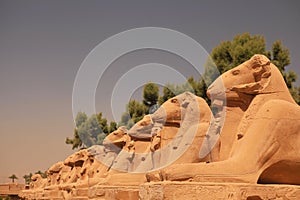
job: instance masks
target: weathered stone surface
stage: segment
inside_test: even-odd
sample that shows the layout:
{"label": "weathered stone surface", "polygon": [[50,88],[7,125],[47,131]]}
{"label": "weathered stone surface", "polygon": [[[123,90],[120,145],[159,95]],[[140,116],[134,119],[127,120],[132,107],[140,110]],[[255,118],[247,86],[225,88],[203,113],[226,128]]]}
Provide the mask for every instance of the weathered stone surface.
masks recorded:
{"label": "weathered stone surface", "polygon": [[0,198],[1,196],[12,195],[18,195],[23,189],[24,191],[25,186],[24,184],[14,183],[7,183],[5,184],[0,184]]}
{"label": "weathered stone surface", "polygon": [[98,185],[100,186],[95,186],[89,190],[89,196],[88,194],[89,199],[118,200],[125,200],[123,199],[130,200],[138,200],[139,198],[139,187],[137,186],[110,186]]}
{"label": "weathered stone surface", "polygon": [[165,182],[153,183],[146,183],[139,186],[96,186],[86,189],[73,189],[70,192],[54,191],[47,193],[41,191],[30,194],[28,199],[51,199],[60,200],[64,199],[75,200],[85,200],[89,199],[94,200],[139,200],[137,199],[146,200],[199,200],[197,199],[214,200],[218,199],[227,200],[282,200],[298,200],[300,197],[300,186],[290,185],[263,185],[253,184],[231,183],[201,183],[189,182],[163,181]]}
{"label": "weathered stone surface", "polygon": [[214,200],[218,199],[227,200],[279,200],[298,200],[300,197],[300,186],[286,185],[266,185],[250,184],[228,183],[205,183],[183,182],[174,182],[164,181],[166,182],[152,183],[147,183],[140,186],[139,194],[141,199],[146,200],[199,200],[197,199]]}

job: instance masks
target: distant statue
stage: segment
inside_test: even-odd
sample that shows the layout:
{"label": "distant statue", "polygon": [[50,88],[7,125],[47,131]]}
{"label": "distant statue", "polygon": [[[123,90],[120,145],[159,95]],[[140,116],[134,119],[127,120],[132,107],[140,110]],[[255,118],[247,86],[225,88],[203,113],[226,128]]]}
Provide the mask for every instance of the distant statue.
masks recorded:
{"label": "distant statue", "polygon": [[31,178],[30,189],[40,189],[44,188],[47,184],[47,180],[42,178],[43,177],[39,174],[33,174]]}
{"label": "distant statue", "polygon": [[[151,115],[146,115],[142,120],[138,122],[127,133],[112,133],[106,137],[105,142],[108,140],[115,144],[123,144],[122,150],[116,159],[115,164],[111,167],[116,171],[110,171],[109,175],[106,180],[103,180],[101,184],[138,184],[146,182],[145,173],[151,171],[167,167],[176,163],[193,163],[210,161],[210,155],[200,158],[199,153],[203,141],[209,129],[213,117],[208,105],[202,98],[196,96],[188,92],[186,92],[166,101],[156,112]],[[132,145],[132,152],[128,149],[127,145]],[[133,174],[127,172],[135,172]],[[139,144],[142,142],[143,146]]]}

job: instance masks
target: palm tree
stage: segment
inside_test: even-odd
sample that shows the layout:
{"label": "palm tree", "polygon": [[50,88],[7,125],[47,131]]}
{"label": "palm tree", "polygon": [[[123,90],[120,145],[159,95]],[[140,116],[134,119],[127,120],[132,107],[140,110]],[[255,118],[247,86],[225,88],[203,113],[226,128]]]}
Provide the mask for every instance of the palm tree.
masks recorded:
{"label": "palm tree", "polygon": [[8,178],[12,179],[12,183],[14,183],[14,180],[19,178],[14,174],[9,177]]}
{"label": "palm tree", "polygon": [[25,181],[25,184],[29,184],[31,181],[32,173],[31,173],[27,175],[24,175],[23,177]]}

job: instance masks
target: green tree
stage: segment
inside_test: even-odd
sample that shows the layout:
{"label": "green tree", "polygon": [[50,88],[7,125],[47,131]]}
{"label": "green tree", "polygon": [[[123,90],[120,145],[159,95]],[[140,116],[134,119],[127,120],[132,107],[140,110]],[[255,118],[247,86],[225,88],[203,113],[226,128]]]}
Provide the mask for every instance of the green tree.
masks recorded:
{"label": "green tree", "polygon": [[109,134],[109,127],[107,121],[107,119],[103,117],[102,112],[101,112],[96,115],[97,117],[98,122],[100,127],[102,131],[100,132],[103,132],[107,134],[108,132]]}
{"label": "green tree", "polygon": [[89,147],[96,144],[97,142],[98,135],[103,132],[101,128],[100,124],[98,120],[99,115],[93,114],[95,115],[90,116],[85,123],[82,124],[78,129],[78,134],[83,143],[85,147]]}
{"label": "green tree", "polygon": [[285,67],[289,65],[290,63],[290,57],[289,50],[282,45],[281,41],[278,40],[273,43],[271,52],[268,52],[268,56],[272,61],[273,64],[276,65],[283,75],[285,72]]}
{"label": "green tree", "polygon": [[92,115],[89,117],[84,113],[79,111],[75,119],[76,128],[74,129],[73,138],[71,139],[67,137],[65,142],[66,144],[70,144],[72,145],[72,149],[77,149],[91,146],[97,144],[101,145],[103,141],[104,138],[111,132],[117,129],[117,125],[116,122],[110,122],[110,127],[108,124],[108,119],[104,118],[102,113],[101,112],[97,114]]}
{"label": "green tree", "polygon": [[289,90],[295,101],[299,104],[300,104],[300,96],[299,91],[300,87],[295,85],[295,83],[297,80],[297,74],[293,71],[286,71],[286,68],[291,62],[289,51],[287,48],[282,45],[281,41],[278,40],[274,42],[272,46],[272,51],[268,52],[268,56],[272,62],[272,63],[276,65],[282,74]]}
{"label": "green tree", "polygon": [[127,106],[127,110],[130,116],[133,121],[133,123],[135,123],[142,119],[145,114],[148,114],[148,110],[147,106],[146,106],[142,103],[141,103],[136,100],[130,100]]}
{"label": "green tree", "polygon": [[31,181],[32,173],[29,173],[27,176],[27,174],[23,176],[24,180],[25,180],[25,184],[29,184]]}
{"label": "green tree", "polygon": [[110,133],[118,129],[116,128],[118,127],[116,122],[112,121],[111,123],[110,121],[109,131]]}
{"label": "green tree", "polygon": [[77,128],[79,127],[86,122],[88,118],[86,114],[87,113],[82,112],[78,112],[75,119],[75,123]]}
{"label": "green tree", "polygon": [[103,133],[98,134],[97,137],[97,142],[95,143],[99,144],[103,144],[103,141],[107,135],[108,134],[106,134],[102,132]]}
{"label": "green tree", "polygon": [[73,132],[73,139],[72,139],[68,137],[66,138],[65,143],[68,144],[72,145],[72,149],[78,149],[83,147],[83,144],[78,132],[78,128],[82,126],[87,120],[88,119],[87,115],[83,112],[78,112],[75,119],[75,123],[76,127]]}
{"label": "green tree", "polygon": [[175,89],[176,86],[174,84],[168,83],[163,87],[163,95],[159,97],[159,99],[158,103],[161,105],[166,101],[171,98],[174,97],[176,92]]}
{"label": "green tree", "polygon": [[209,103],[210,103],[210,101],[206,93],[207,89],[207,85],[203,78],[201,76],[199,80],[196,80],[192,77],[190,77],[187,82],[192,88],[194,90],[190,91],[192,92],[196,95],[203,98]]}
{"label": "green tree", "polygon": [[132,127],[133,125],[134,124],[132,119],[131,118],[130,114],[127,112],[123,112],[121,116],[121,121],[119,122],[119,126],[126,126],[127,128],[128,129]]}
{"label": "green tree", "polygon": [[157,104],[158,99],[159,95],[159,87],[155,84],[151,82],[147,83],[144,87],[143,92],[143,101],[144,105],[145,105],[149,108],[154,105]]}
{"label": "green tree", "polygon": [[[265,40],[263,36],[257,35],[251,36],[248,32],[240,35],[235,36],[232,41],[224,41],[222,42],[212,50],[211,55],[212,60],[215,64],[218,70],[221,74],[228,70],[233,68],[245,61],[249,59],[255,54],[267,54]],[[209,60],[206,68],[205,77],[208,81],[210,77],[212,80],[216,79],[219,74],[212,69],[208,69],[214,67]]]}
{"label": "green tree", "polygon": [[8,178],[12,180],[12,183],[14,183],[16,178],[17,179],[19,178],[14,174],[13,174],[9,177]]}
{"label": "green tree", "polygon": [[[125,126],[129,129],[130,128],[137,122],[141,120],[144,116],[144,115],[149,114],[149,112],[150,108],[156,105],[158,101],[159,95],[159,88],[156,84],[149,82],[144,86],[143,93],[143,103],[141,103],[135,99],[131,99],[126,106],[126,112],[123,113],[121,117],[121,122],[120,120],[119,126]],[[154,112],[155,110],[151,111]]]}
{"label": "green tree", "polygon": [[78,129],[76,128],[75,127],[73,134],[73,139],[71,139],[68,137],[66,138],[65,143],[68,144],[72,145],[72,149],[78,149],[84,146],[83,145],[83,144],[80,138],[78,133]]}

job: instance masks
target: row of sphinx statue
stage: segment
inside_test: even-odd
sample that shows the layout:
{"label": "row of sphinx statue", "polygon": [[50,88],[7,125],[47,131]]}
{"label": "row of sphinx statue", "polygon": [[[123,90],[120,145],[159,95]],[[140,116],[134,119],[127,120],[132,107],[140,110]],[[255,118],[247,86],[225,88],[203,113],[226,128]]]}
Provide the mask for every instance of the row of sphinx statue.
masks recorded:
{"label": "row of sphinx statue", "polygon": [[226,72],[213,82],[208,89],[207,93],[216,112],[213,114],[205,100],[189,92],[183,93],[168,100],[155,112],[146,116],[129,130],[124,127],[120,127],[106,137],[102,145],[98,145],[76,152],[61,162],[56,163],[47,170],[47,178],[43,179],[40,175],[34,175],[30,186],[31,190],[66,190],[72,188],[85,188],[97,185],[138,185],[146,182],[157,181],[231,182],[246,183],[257,183],[300,184],[300,109],[291,96],[280,72],[274,64],[266,57],[262,55],[254,55],[251,59]]}

